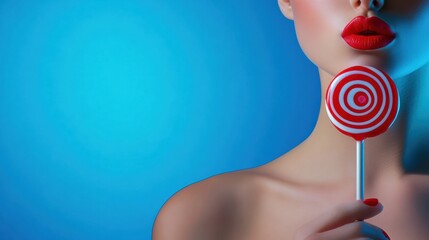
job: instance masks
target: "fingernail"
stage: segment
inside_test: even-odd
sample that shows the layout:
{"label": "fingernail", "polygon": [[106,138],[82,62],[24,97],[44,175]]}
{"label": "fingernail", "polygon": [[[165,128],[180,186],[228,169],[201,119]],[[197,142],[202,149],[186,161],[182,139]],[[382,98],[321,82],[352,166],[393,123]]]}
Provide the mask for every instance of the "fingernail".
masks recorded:
{"label": "fingernail", "polygon": [[368,198],[370,199],[366,199],[363,201],[366,205],[374,207],[375,206],[377,206],[379,201],[377,200],[379,199],[373,198]]}
{"label": "fingernail", "polygon": [[387,233],[383,230],[382,231],[383,233],[386,238],[390,240],[390,238]]}

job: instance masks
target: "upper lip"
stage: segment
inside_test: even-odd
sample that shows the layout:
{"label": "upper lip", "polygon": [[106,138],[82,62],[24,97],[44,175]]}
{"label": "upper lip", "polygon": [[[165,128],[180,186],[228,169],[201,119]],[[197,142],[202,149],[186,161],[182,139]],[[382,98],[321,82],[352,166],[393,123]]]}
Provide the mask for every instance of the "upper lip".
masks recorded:
{"label": "upper lip", "polygon": [[358,16],[353,19],[347,24],[342,33],[343,38],[350,35],[371,36],[377,35],[381,35],[394,38],[395,34],[390,27],[386,22],[379,18],[374,16],[369,18],[362,16]]}

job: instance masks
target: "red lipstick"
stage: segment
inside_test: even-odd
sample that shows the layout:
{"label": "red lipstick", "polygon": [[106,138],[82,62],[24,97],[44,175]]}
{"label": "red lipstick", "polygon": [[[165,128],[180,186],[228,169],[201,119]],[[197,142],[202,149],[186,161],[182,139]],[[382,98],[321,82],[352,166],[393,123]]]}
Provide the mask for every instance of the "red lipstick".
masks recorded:
{"label": "red lipstick", "polygon": [[366,18],[362,16],[358,16],[350,21],[346,26],[343,31],[341,36],[345,41],[348,45],[355,49],[362,50],[373,50],[381,48],[386,46],[394,40],[396,36],[395,35],[388,24],[378,17],[374,17]]}

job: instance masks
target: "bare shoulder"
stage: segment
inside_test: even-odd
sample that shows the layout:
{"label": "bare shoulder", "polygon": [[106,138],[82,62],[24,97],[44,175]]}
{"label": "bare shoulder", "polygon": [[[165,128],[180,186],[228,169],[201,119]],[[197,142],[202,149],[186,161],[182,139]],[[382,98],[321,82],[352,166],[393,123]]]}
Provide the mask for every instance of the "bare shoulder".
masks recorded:
{"label": "bare shoulder", "polygon": [[228,233],[237,214],[237,206],[243,204],[242,200],[249,190],[249,180],[254,175],[247,170],[234,172],[217,175],[190,185],[175,193],[164,205],[158,214],[153,229],[153,240],[181,240],[206,239],[204,240],[217,239],[226,239],[224,235]]}

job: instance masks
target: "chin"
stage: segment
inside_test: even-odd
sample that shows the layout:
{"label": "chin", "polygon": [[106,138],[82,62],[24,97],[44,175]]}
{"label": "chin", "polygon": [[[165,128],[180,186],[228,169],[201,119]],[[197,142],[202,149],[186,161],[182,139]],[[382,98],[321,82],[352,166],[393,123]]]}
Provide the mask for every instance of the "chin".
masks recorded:
{"label": "chin", "polygon": [[360,54],[361,55],[356,55],[342,60],[333,62],[329,62],[329,64],[317,64],[321,69],[333,76],[335,76],[341,71],[352,66],[369,66],[374,67],[378,69],[380,69],[386,72],[390,75],[391,70],[389,67],[389,63],[383,59],[379,58],[381,57],[376,57],[365,54],[364,55]]}
{"label": "chin", "polygon": [[[324,51],[323,54],[319,53],[314,54],[312,51],[304,51],[311,62],[313,62],[317,67],[335,77],[340,71],[352,66],[370,66],[384,71],[393,79],[397,79],[402,78],[414,72],[429,62],[429,51],[426,55],[424,49],[421,51],[406,51],[403,46],[395,45],[377,50],[365,51],[353,49],[348,46],[338,48],[337,43],[331,46],[333,51]],[[336,53],[328,55],[327,52]],[[306,53],[313,53],[312,55]]]}
{"label": "chin", "polygon": [[330,61],[320,62],[320,64],[315,64],[326,72],[333,76],[337,75],[341,71],[349,67],[354,66],[370,66],[382,70],[394,79],[402,78],[412,73],[422,67],[427,61],[415,59],[414,61],[408,61],[398,56],[393,55],[386,51],[355,51],[342,57],[338,57],[336,61]]}

